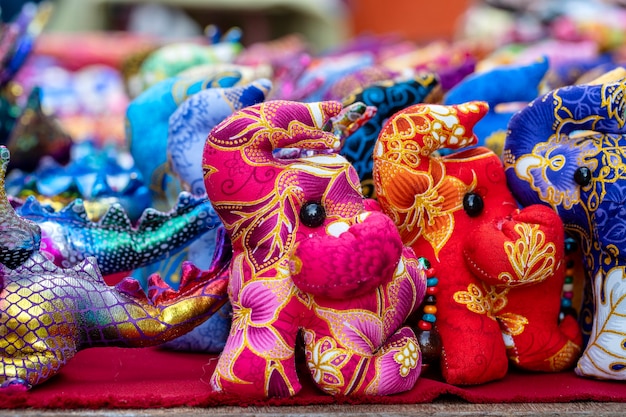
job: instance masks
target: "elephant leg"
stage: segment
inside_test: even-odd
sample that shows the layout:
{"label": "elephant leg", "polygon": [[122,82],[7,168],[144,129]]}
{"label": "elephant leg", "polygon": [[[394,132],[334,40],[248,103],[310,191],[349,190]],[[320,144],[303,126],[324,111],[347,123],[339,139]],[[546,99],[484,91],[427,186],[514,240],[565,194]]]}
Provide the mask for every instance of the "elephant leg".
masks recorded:
{"label": "elephant leg", "polygon": [[57,374],[61,367],[65,365],[74,355],[75,351],[46,350],[42,352],[37,352],[30,354],[8,357],[6,356],[0,357],[0,388],[15,388],[27,390]]}
{"label": "elephant leg", "polygon": [[420,374],[422,358],[417,339],[413,331],[407,327],[403,327],[398,330],[378,349],[374,351],[364,351],[363,344],[356,344],[350,347],[344,345],[329,335],[317,335],[312,331],[304,331],[307,366],[314,380],[320,389],[332,395],[340,394],[345,395],[363,394],[368,395],[388,395],[410,390],[416,382]]}
{"label": "elephant leg", "polygon": [[215,371],[211,379],[211,384],[214,390],[254,398],[287,397],[297,394],[301,388],[296,372],[295,353],[295,347],[297,331],[293,329],[293,320],[287,320],[260,327],[250,327],[243,329],[234,323],[223,351],[219,356]]}
{"label": "elephant leg", "polygon": [[[454,301],[450,304],[444,301],[448,298],[443,294],[439,298],[438,306],[437,329],[440,336],[442,345],[441,368],[442,375],[447,383],[455,385],[471,385],[480,384],[500,379],[508,372],[508,358],[500,327],[496,321],[485,313],[479,314]],[[456,294],[467,295],[470,293],[458,292]],[[483,292],[482,297],[488,297],[489,292],[486,296]]]}
{"label": "elephant leg", "polygon": [[574,367],[580,355],[582,348],[582,337],[576,320],[571,316],[566,316],[558,326],[547,326],[542,322],[534,329],[531,322],[521,334],[512,336],[505,336],[509,357],[518,368],[532,371],[547,372],[560,372]]}

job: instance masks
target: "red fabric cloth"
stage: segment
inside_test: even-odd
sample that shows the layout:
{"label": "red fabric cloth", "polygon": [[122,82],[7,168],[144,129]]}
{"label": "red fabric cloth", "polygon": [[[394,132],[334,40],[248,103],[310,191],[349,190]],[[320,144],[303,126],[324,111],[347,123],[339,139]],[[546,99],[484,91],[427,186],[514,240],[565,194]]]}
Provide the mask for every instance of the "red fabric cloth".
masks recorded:
{"label": "red fabric cloth", "polygon": [[387,403],[402,404],[431,402],[444,395],[455,395],[467,401],[477,403],[601,401],[626,402],[626,383],[586,379],[576,376],[572,371],[553,374],[537,374],[512,371],[504,379],[482,385],[466,387],[456,387],[445,383],[436,375],[424,374],[413,389],[405,393],[383,397],[331,397],[317,390],[309,380],[305,372],[300,373],[303,389],[298,395],[292,398],[261,401],[249,401],[245,399],[211,392],[208,382],[216,363],[216,355],[174,352],[151,348],[128,349],[116,348],[93,348],[79,352],[57,376],[27,392],[6,391],[0,393],[0,408],[57,408],[61,409],[84,408],[155,408],[189,406],[206,407],[224,405],[299,405],[345,403]]}

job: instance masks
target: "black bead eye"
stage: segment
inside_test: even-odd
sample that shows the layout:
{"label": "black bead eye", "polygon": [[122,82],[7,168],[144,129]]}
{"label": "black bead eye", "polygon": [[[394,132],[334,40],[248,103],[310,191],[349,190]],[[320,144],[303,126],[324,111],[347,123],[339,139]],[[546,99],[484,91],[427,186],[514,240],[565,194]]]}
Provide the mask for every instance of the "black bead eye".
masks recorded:
{"label": "black bead eye", "polygon": [[591,171],[589,168],[582,166],[584,167],[580,167],[575,171],[574,176],[574,178],[575,182],[581,186],[586,186],[590,184],[592,178]]}
{"label": "black bead eye", "polygon": [[320,202],[306,202],[302,207],[300,211],[299,217],[303,224],[309,227],[317,227],[322,225],[326,217],[326,214],[324,208]]}
{"label": "black bead eye", "polygon": [[464,196],[463,203],[463,207],[465,211],[470,217],[474,217],[479,215],[483,211],[484,205],[483,199],[479,194],[475,193],[468,193]]}

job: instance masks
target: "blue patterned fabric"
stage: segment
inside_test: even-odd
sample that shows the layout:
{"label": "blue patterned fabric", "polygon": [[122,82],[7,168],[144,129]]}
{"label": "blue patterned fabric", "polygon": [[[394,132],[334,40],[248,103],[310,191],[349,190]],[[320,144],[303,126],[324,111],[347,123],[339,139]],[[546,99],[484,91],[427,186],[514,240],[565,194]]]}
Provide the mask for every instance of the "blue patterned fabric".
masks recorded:
{"label": "blue patterned fabric", "polygon": [[272,86],[272,82],[267,79],[260,79],[247,85],[225,88],[214,88],[205,90],[193,95],[183,102],[170,117],[167,145],[167,153],[170,159],[171,170],[183,183],[189,186],[189,190],[195,194],[205,194],[202,170],[202,155],[206,138],[213,127],[235,111],[264,101]]}
{"label": "blue patterned fabric", "polygon": [[624,380],[626,366],[624,314],[626,303],[624,278],[626,243],[626,151],[626,77],[611,83],[568,86],[554,90],[535,100],[511,119],[505,143],[504,160],[508,184],[519,202],[525,206],[538,203],[552,207],[562,218],[565,228],[579,243],[589,286],[580,313],[580,324],[589,342],[575,371],[579,374],[596,378]]}
{"label": "blue patterned fabric", "polygon": [[474,127],[474,132],[478,139],[477,146],[487,146],[499,155],[501,154],[508,122],[516,111],[497,110],[497,105],[516,102],[526,103],[535,99],[539,94],[539,87],[549,67],[548,60],[544,58],[528,65],[521,65],[501,66],[485,72],[470,75],[449,91],[444,98],[444,105],[459,104],[475,100],[484,101],[489,104],[489,111]]}
{"label": "blue patterned fabric", "polygon": [[126,115],[126,138],[137,168],[153,193],[154,205],[158,208],[159,203],[171,201],[173,197],[178,195],[180,189],[168,174],[166,150],[168,133],[169,118],[179,105],[189,97],[204,89],[218,87],[231,87],[239,81],[240,77],[231,75],[223,77],[219,76],[213,79],[197,78],[192,79],[173,77],[160,82],[151,87],[133,100],[128,107]]}
{"label": "blue patterned fabric", "polygon": [[[223,88],[212,88],[200,91],[192,95],[182,102],[169,118],[168,136],[166,148],[171,172],[182,182],[181,187],[186,188],[198,196],[206,192],[202,172],[202,157],[205,141],[212,128],[235,111],[264,101],[272,86],[271,80],[260,79],[246,85]],[[188,260],[203,271],[209,267],[216,245],[216,232],[214,228],[201,236],[183,252],[161,262],[135,271],[132,275],[146,287],[148,278],[151,274],[157,272],[174,288],[178,286],[182,261]],[[223,349],[230,329],[231,317],[231,307],[229,302],[213,316],[190,332],[164,345],[166,349],[185,351],[219,352]]]}
{"label": "blue patterned fabric", "polygon": [[405,81],[386,81],[372,85],[344,99],[343,104],[347,106],[356,102],[362,102],[368,106],[373,106],[377,108],[377,114],[354,133],[347,137],[340,153],[350,162],[358,172],[364,196],[374,197],[374,189],[372,175],[373,163],[372,154],[378,135],[385,121],[395,113],[411,105],[423,102],[439,83],[436,76],[432,74],[424,74]]}

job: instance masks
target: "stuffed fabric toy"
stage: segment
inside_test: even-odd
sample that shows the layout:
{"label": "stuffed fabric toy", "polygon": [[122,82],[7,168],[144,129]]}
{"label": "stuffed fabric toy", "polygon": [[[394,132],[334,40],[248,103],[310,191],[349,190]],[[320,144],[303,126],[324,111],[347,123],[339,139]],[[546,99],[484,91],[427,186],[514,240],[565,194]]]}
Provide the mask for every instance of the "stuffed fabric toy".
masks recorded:
{"label": "stuffed fabric toy", "polygon": [[27,102],[21,113],[13,123],[12,129],[7,138],[2,138],[2,142],[9,148],[13,159],[10,169],[18,169],[28,172],[34,171],[46,155],[61,164],[66,164],[70,159],[70,151],[72,144],[72,139],[54,115],[47,114],[42,107],[42,90],[36,86],[28,95]]}
{"label": "stuffed fabric toy", "polygon": [[535,99],[539,94],[540,84],[548,69],[549,65],[546,57],[527,65],[500,66],[485,72],[472,74],[445,94],[443,104],[448,105],[459,104],[475,100],[484,101],[489,104],[489,111],[474,127],[473,131],[478,139],[477,145],[488,147],[499,155],[501,155],[508,122],[518,108],[499,110],[496,106],[504,104],[527,103]]}
{"label": "stuffed fabric toy", "polygon": [[186,99],[173,113],[169,119],[167,143],[167,155],[170,162],[171,170],[180,180],[188,190],[197,195],[205,194],[202,167],[202,154],[206,138],[211,129],[235,111],[264,101],[272,86],[271,82],[267,79],[260,79],[251,83],[227,88],[212,88],[200,91]]}
{"label": "stuffed fabric toy", "polygon": [[232,241],[233,255],[230,271],[229,298],[233,308],[233,321],[230,333],[211,380],[212,387],[218,391],[259,398],[295,395],[301,388],[296,371],[295,353],[297,336],[301,332],[307,366],[316,385],[329,394],[390,394],[412,389],[420,373],[421,357],[415,332],[402,324],[421,302],[426,289],[426,271],[410,248],[403,246],[393,223],[382,212],[366,210],[357,175],[349,163],[336,152],[341,141],[333,131],[331,119],[343,110],[339,102],[303,103],[273,100],[237,111],[212,130],[205,145],[203,164],[206,190]]}
{"label": "stuffed fabric toy", "polygon": [[386,81],[392,80],[400,76],[400,73],[386,68],[380,65],[372,65],[357,70],[337,80],[328,90],[325,94],[324,100],[336,100],[340,101],[344,98],[349,96],[355,91],[361,91],[373,84]]}
{"label": "stuffed fabric toy", "polygon": [[[47,256],[44,240],[40,239],[40,228],[36,223],[18,216],[9,203],[4,188],[4,174],[9,161],[9,150],[0,146],[0,205],[3,209],[0,224],[3,236],[0,254],[2,261],[0,267],[0,389],[9,387],[24,390],[44,382],[56,374],[80,350],[97,346],[142,347],[159,345],[189,331],[208,318],[227,301],[228,268],[232,253],[225,234],[209,268],[204,272],[189,263],[182,266],[181,283],[176,292],[156,274],[151,277],[148,292],[142,291],[137,281],[127,278],[113,287],[104,282],[96,257],[86,256],[67,268],[55,265]],[[101,233],[97,238],[113,245],[123,246],[124,237]],[[152,225],[157,226],[161,219],[152,212]],[[89,237],[76,232],[73,237]],[[111,214],[110,221],[121,219]],[[146,235],[144,242],[151,243],[150,237]]]}
{"label": "stuffed fabric toy", "polygon": [[416,104],[396,113],[383,127],[374,151],[374,177],[379,204],[396,224],[405,243],[431,261],[439,279],[437,302],[437,328],[442,342],[441,368],[444,379],[451,384],[478,384],[502,378],[507,371],[509,361],[523,369],[538,371],[557,372],[573,366],[581,350],[581,336],[576,320],[570,315],[558,324],[564,273],[564,230],[558,215],[546,206],[536,205],[520,210],[508,189],[502,165],[497,155],[483,147],[475,147],[442,157],[434,152],[443,147],[458,149],[474,145],[477,140],[471,129],[489,109],[485,102],[471,102],[453,106]]}
{"label": "stuffed fabric toy", "polygon": [[153,207],[161,209],[171,205],[172,196],[176,196],[181,190],[172,179],[168,169],[166,152],[168,135],[169,118],[182,102],[194,94],[205,89],[215,87],[231,87],[239,81],[240,76],[229,74],[212,78],[186,78],[172,77],[155,84],[131,101],[126,111],[126,134],[129,150],[141,175],[152,191]]}
{"label": "stuffed fabric toy", "polygon": [[[58,211],[73,201],[80,198],[90,219],[96,221],[102,217],[112,204],[119,203],[128,216],[129,220],[134,223],[151,204],[151,193],[143,181],[140,173],[136,168],[129,153],[114,145],[97,146],[94,142],[85,140],[72,145],[70,162],[62,166],[52,159],[45,157],[34,172],[27,173],[17,169],[12,170],[7,177],[5,186],[7,193],[16,199],[25,199],[32,196],[42,203]],[[16,200],[14,206],[20,205]]]}
{"label": "stuffed fabric toy", "polygon": [[507,178],[516,197],[524,205],[540,203],[551,207],[559,213],[568,232],[579,241],[591,290],[592,301],[580,313],[584,332],[589,334],[589,340],[576,369],[579,375],[605,379],[625,380],[626,363],[626,322],[624,318],[626,311],[624,274],[626,245],[624,205],[626,181],[626,141],[625,108],[626,77],[612,82],[563,87],[538,98],[511,120],[505,146],[505,164]]}
{"label": "stuffed fabric toy", "polygon": [[[213,88],[201,91],[193,95],[183,102],[170,117],[167,150],[172,172],[179,178],[184,188],[190,189],[193,194],[202,195],[206,194],[202,171],[202,154],[207,134],[216,125],[236,110],[264,101],[271,87],[271,82],[266,79],[260,79],[249,84],[226,88]],[[227,303],[213,316],[190,332],[164,345],[165,348],[188,351],[220,352],[224,347],[231,323],[231,306]],[[185,260],[189,261],[202,270],[208,268],[211,257],[216,248],[216,238],[217,228],[207,232],[191,243],[187,251],[176,258],[171,258],[155,266],[172,272],[160,271],[163,277],[177,277],[174,271],[180,269],[179,264]],[[144,273],[154,272],[156,268],[148,268]]]}
{"label": "stuffed fabric toy", "polygon": [[311,91],[300,101],[311,102],[322,100],[326,93],[336,82],[349,75],[364,68],[371,67],[374,63],[374,58],[372,54],[364,52],[355,52],[350,54],[341,55],[318,57],[314,59],[298,79],[296,86],[296,90],[302,90],[306,88],[314,82],[316,82],[316,89]]}
{"label": "stuffed fabric toy", "polygon": [[143,90],[146,90],[159,82],[176,76],[180,73],[192,67],[211,63],[216,64],[232,62],[244,47],[237,41],[226,41],[210,45],[206,45],[184,42],[172,43],[161,47],[151,52],[141,64],[139,71],[139,79],[143,81]]}
{"label": "stuffed fabric toy", "polygon": [[384,122],[396,112],[410,105],[431,100],[437,90],[438,80],[434,74],[422,74],[408,80],[396,81],[390,80],[373,84],[362,90],[357,90],[343,98],[343,104],[347,106],[357,102],[361,102],[377,109],[375,116],[365,123],[363,127],[347,137],[341,149],[341,153],[355,168],[359,176],[365,197],[375,197],[375,192],[372,180],[372,151]]}

